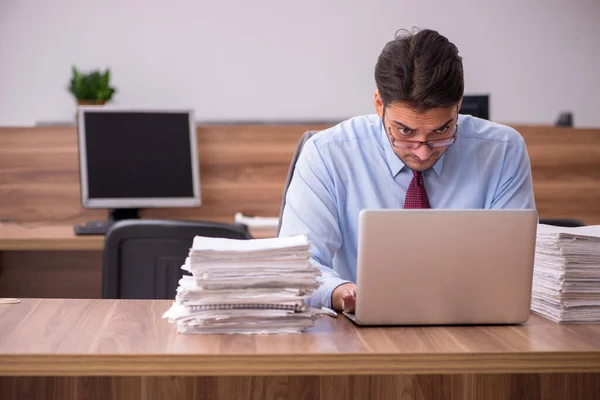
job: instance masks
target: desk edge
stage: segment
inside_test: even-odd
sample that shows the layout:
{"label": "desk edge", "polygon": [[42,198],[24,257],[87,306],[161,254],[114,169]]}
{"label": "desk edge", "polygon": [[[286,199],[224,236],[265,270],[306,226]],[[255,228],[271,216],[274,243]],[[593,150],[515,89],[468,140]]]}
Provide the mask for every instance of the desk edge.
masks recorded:
{"label": "desk edge", "polygon": [[72,354],[25,355],[0,354],[0,376],[277,376],[300,375],[388,375],[393,374],[422,375],[426,374],[505,373],[583,373],[600,372],[600,351],[592,352],[502,353],[426,354],[342,354],[302,355],[295,354],[275,355],[204,355],[182,354],[152,355],[106,355]]}

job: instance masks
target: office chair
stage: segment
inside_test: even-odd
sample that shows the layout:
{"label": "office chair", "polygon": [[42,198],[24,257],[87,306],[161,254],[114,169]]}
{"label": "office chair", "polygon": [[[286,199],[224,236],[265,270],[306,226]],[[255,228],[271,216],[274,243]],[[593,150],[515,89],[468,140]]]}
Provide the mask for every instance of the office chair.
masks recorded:
{"label": "office chair", "polygon": [[291,161],[286,180],[283,193],[280,209],[279,220],[278,225],[277,234],[279,234],[281,228],[283,212],[285,207],[286,201],[286,197],[287,191],[293,177],[295,166],[304,145],[313,135],[320,131],[311,130],[304,133],[299,141],[296,149]]}
{"label": "office chair", "polygon": [[573,127],[573,113],[571,112],[561,112],[558,117],[555,123],[555,126],[564,127]]}
{"label": "office chair", "polygon": [[114,299],[174,299],[179,280],[185,272],[181,268],[188,254],[195,235],[236,239],[250,239],[251,237],[244,225],[225,224],[209,222],[162,220],[148,220],[134,219],[119,221],[113,225],[106,235],[103,256],[102,279],[102,297]]}

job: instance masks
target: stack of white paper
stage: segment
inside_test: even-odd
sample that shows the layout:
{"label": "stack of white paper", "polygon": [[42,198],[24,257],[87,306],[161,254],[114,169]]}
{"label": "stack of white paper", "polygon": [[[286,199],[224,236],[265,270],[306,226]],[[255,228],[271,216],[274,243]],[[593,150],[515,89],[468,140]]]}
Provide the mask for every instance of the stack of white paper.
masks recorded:
{"label": "stack of white paper", "polygon": [[600,225],[571,228],[558,227],[539,224],[538,229],[536,247],[532,299],[532,310],[556,322],[595,322],[600,321]]}
{"label": "stack of white paper", "polygon": [[309,244],[305,236],[263,239],[241,240],[202,237],[198,236],[194,240],[183,269],[191,273],[180,280],[175,301],[163,317],[178,325],[178,331],[184,333],[297,333],[313,325],[318,314],[316,310],[307,307],[305,301],[319,285],[317,278],[320,274],[319,268],[310,264]]}

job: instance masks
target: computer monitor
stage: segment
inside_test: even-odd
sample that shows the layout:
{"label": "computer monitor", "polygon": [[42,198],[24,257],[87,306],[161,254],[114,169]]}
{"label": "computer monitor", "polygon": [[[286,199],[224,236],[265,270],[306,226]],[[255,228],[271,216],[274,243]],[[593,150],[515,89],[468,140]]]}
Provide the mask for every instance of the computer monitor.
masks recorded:
{"label": "computer monitor", "polygon": [[480,118],[488,120],[490,119],[489,106],[489,94],[484,94],[482,95],[464,95],[461,107],[459,111],[460,114],[468,114]]}
{"label": "computer monitor", "polygon": [[201,205],[200,183],[195,120],[193,110],[137,109],[108,106],[80,106],[77,111],[81,193],[81,201],[84,208],[110,208],[108,222],[124,219],[137,218],[139,209],[159,207],[196,207]]}

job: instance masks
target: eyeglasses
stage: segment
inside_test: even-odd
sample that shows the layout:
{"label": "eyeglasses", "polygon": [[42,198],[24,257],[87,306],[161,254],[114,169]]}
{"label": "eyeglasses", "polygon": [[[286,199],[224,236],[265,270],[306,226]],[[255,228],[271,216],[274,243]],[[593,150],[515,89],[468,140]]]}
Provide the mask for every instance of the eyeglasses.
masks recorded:
{"label": "eyeglasses", "polygon": [[[427,145],[430,149],[447,147],[453,144],[456,140],[458,132],[458,121],[455,125],[453,134],[449,137],[440,139],[436,139],[427,141],[419,141],[399,139],[394,137],[391,132],[391,128],[387,127],[387,131],[390,138],[392,146],[397,148],[408,149],[418,149],[423,145]],[[384,109],[382,119],[382,123],[385,129],[385,107]]]}
{"label": "eyeglasses", "polygon": [[427,145],[430,149],[447,147],[451,145],[456,141],[458,130],[458,123],[456,123],[452,136],[445,138],[426,141],[418,141],[398,139],[394,137],[391,133],[391,129],[388,127],[388,133],[390,137],[392,146],[397,148],[408,149],[418,149],[423,145]]}

